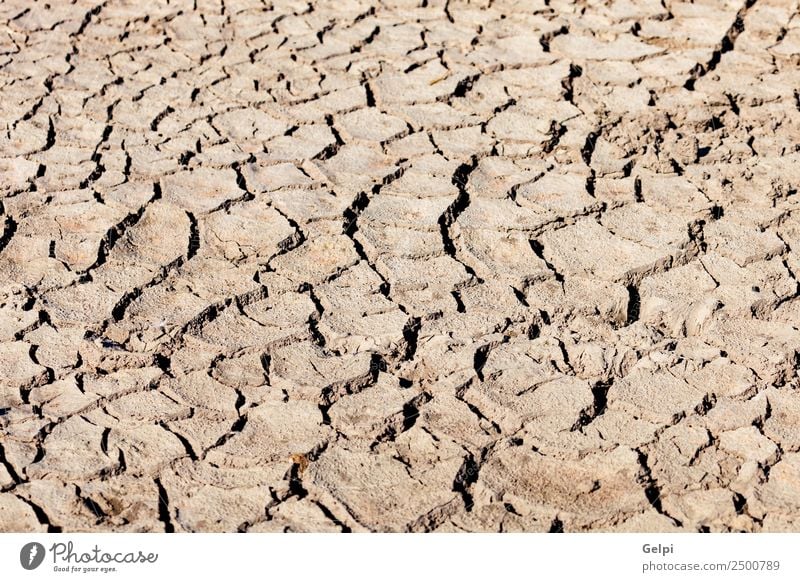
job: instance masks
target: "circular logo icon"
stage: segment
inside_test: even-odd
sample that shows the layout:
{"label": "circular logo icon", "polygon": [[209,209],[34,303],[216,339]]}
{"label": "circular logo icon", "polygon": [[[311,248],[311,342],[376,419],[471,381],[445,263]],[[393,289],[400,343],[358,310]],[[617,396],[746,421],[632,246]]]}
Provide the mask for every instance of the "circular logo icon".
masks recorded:
{"label": "circular logo icon", "polygon": [[40,566],[45,557],[45,549],[43,545],[37,542],[30,542],[23,546],[20,552],[20,562],[23,568],[27,570],[33,570]]}

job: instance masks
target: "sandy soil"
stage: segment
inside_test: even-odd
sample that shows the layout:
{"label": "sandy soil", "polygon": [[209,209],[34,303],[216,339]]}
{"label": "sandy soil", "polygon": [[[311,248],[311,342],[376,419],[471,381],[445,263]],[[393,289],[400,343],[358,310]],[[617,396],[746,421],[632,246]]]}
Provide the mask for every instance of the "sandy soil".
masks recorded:
{"label": "sandy soil", "polygon": [[37,3],[13,0],[0,4],[0,432],[0,531],[710,531],[800,530],[800,394],[798,390],[800,227],[798,208],[800,116],[800,19],[797,0],[425,1],[421,2],[171,1],[116,0]]}

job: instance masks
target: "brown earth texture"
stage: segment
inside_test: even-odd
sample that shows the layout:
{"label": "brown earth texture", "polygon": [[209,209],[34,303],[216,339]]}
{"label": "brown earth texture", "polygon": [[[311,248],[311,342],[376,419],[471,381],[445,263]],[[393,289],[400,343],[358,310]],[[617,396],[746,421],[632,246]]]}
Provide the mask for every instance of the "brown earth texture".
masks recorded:
{"label": "brown earth texture", "polygon": [[0,8],[0,531],[249,531],[529,531],[800,531],[800,393],[798,389],[800,234],[800,17],[797,0],[294,1],[290,0],[50,1],[9,0]]}

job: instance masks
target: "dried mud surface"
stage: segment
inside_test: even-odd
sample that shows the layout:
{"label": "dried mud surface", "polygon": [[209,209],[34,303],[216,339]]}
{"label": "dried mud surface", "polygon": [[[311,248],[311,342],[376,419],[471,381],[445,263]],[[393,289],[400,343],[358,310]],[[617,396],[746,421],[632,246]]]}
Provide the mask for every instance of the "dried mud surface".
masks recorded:
{"label": "dried mud surface", "polygon": [[117,0],[38,3],[13,0],[0,3],[0,224],[0,531],[800,531],[800,394],[798,390],[800,223],[798,208],[800,113],[800,19],[797,0],[380,2],[204,1],[141,2]]}

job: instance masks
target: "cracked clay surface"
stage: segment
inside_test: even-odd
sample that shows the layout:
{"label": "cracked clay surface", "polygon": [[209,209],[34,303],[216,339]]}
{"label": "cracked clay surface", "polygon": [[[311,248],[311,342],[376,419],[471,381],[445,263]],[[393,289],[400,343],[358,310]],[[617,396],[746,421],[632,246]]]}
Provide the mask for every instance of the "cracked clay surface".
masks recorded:
{"label": "cracked clay surface", "polygon": [[0,531],[800,531],[800,394],[798,385],[800,234],[800,18],[797,0],[602,0],[316,2],[253,0],[105,1],[39,2],[5,0],[0,12]]}

